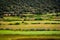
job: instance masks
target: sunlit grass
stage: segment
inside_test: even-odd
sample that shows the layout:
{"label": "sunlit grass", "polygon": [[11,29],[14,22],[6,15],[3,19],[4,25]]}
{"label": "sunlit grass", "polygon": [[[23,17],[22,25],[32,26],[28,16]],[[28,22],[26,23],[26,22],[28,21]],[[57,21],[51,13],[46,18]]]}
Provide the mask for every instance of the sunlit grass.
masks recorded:
{"label": "sunlit grass", "polygon": [[60,31],[17,31],[5,30],[0,30],[0,35],[3,34],[14,34],[17,35],[15,34],[24,35],[60,35]]}

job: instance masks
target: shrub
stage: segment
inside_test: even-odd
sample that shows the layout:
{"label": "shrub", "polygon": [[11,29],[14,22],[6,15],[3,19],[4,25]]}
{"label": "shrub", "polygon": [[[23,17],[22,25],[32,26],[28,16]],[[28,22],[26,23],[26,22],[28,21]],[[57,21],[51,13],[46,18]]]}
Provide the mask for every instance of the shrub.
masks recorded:
{"label": "shrub", "polygon": [[24,23],[24,21],[21,22]]}
{"label": "shrub", "polygon": [[41,24],[39,23],[30,23],[33,24]]}
{"label": "shrub", "polygon": [[53,24],[58,24],[56,23],[50,23]]}
{"label": "shrub", "polygon": [[16,22],[18,23],[15,23],[15,25],[19,25],[21,23]]}
{"label": "shrub", "polygon": [[41,18],[35,18],[35,20],[44,20]]}
{"label": "shrub", "polygon": [[60,23],[50,23],[53,24],[60,24]]}

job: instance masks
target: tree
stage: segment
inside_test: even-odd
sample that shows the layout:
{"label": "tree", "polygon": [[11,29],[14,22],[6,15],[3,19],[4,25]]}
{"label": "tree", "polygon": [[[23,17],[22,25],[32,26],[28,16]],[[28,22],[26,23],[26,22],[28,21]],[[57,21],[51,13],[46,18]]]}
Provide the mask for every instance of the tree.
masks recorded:
{"label": "tree", "polygon": [[0,18],[3,18],[3,14],[4,13],[0,12]]}

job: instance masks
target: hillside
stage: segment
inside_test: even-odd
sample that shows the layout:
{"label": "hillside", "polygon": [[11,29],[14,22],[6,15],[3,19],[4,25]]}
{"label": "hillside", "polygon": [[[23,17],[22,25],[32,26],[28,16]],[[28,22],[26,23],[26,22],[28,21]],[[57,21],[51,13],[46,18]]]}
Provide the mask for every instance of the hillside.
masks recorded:
{"label": "hillside", "polygon": [[[59,0],[0,0],[0,11],[3,12],[13,12],[18,14],[23,13],[27,13],[28,12],[36,14],[41,14],[44,13],[42,14],[49,12],[49,13],[53,13],[60,12],[60,9],[59,6],[60,8],[59,4],[60,6]],[[0,12],[0,14],[1,14],[1,13]]]}

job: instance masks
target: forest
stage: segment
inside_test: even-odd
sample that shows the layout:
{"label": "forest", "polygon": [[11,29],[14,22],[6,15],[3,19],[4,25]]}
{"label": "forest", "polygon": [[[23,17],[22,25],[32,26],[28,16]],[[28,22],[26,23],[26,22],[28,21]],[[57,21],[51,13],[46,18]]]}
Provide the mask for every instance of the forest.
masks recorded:
{"label": "forest", "polygon": [[33,14],[44,14],[49,13],[47,14],[53,13],[58,14],[60,11],[60,2],[59,4],[60,0],[0,0],[0,18],[2,18],[4,14],[12,14],[10,15],[16,14],[16,16],[19,16],[19,14],[24,14],[28,13]]}

